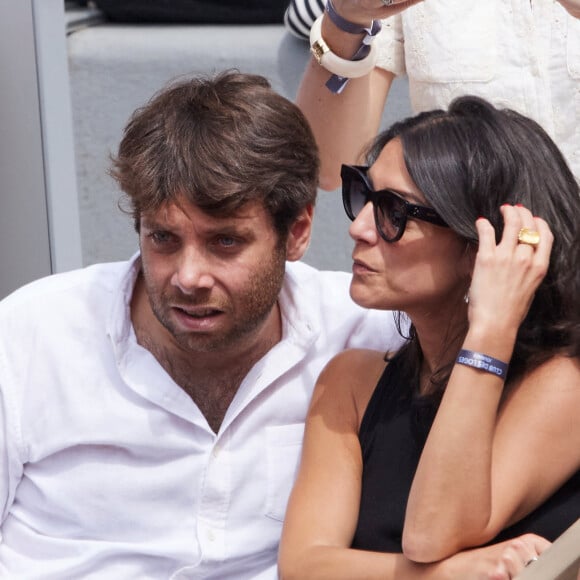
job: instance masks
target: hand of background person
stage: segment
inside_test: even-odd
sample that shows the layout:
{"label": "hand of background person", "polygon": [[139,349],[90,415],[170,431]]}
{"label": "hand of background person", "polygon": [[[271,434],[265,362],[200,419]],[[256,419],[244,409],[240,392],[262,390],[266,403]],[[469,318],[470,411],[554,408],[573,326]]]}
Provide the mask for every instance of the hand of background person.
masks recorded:
{"label": "hand of background person", "polygon": [[574,17],[580,19],[580,0],[557,0],[568,12],[570,14]]}
{"label": "hand of background person", "polygon": [[[496,245],[494,228],[487,219],[481,218],[477,220],[476,225],[479,237],[479,244],[469,294],[468,314],[470,330],[476,328],[486,332],[491,331],[495,336],[513,339],[530,306],[536,290],[547,272],[553,240],[553,236],[549,227],[543,219],[533,216],[529,210],[521,206],[513,206],[506,204],[500,208],[505,223],[501,241]],[[518,234],[523,227],[539,232],[539,243],[535,246],[518,242]]]}
{"label": "hand of background person", "polygon": [[342,17],[352,22],[363,24],[367,25],[371,19],[384,19],[399,13],[413,5],[424,0],[394,0],[390,6],[387,6],[379,0],[332,0],[336,10]]}

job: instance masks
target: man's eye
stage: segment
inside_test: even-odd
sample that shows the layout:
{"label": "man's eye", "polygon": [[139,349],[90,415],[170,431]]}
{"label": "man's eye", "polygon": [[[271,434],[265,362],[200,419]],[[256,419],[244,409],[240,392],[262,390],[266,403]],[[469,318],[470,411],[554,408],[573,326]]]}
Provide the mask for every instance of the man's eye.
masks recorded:
{"label": "man's eye", "polygon": [[149,234],[150,239],[156,244],[160,244],[158,245],[169,243],[173,238],[171,233],[164,231],[156,231]]}
{"label": "man's eye", "polygon": [[217,238],[217,242],[220,247],[226,248],[230,248],[234,247],[237,243],[236,239],[230,236],[221,236]]}

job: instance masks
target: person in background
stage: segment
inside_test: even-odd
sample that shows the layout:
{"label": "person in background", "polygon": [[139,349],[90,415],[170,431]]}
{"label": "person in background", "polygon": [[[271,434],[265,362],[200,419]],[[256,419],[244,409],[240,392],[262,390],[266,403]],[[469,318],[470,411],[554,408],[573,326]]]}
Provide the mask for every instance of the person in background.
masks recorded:
{"label": "person in background", "polygon": [[[452,102],[448,111],[434,110],[403,120],[379,135],[367,152],[367,166],[342,165],[344,210],[353,221],[349,232],[354,241],[351,297],[362,307],[398,311],[410,320],[409,340],[397,353],[359,349],[338,354],[319,377],[308,415],[302,459],[286,517],[279,558],[282,579],[352,578],[403,579],[446,577],[434,564],[462,551],[532,532],[553,541],[580,517],[580,381],[578,225],[580,221],[580,189],[559,149],[537,123],[509,109],[498,109],[479,97],[463,97]],[[536,560],[536,551],[519,551],[520,568]]]}
{"label": "person in background", "polygon": [[[416,112],[447,107],[453,98],[466,94],[479,95],[499,106],[512,108],[540,123],[562,150],[576,178],[580,178],[580,0],[491,0],[486,2],[443,0],[405,1],[395,0],[292,0],[286,14],[287,27],[298,34],[308,34],[313,21],[318,16],[317,26],[312,27],[311,40],[316,46],[317,57],[310,58],[295,100],[305,113],[314,131],[321,155],[321,188],[331,190],[340,185],[340,163],[356,163],[365,144],[377,134],[393,79],[401,74],[408,77],[412,110]],[[329,80],[334,66],[344,76],[362,75],[342,84]],[[360,47],[363,39],[373,47],[372,52]],[[356,53],[357,63],[349,61]],[[383,30],[378,31],[380,18]]]}

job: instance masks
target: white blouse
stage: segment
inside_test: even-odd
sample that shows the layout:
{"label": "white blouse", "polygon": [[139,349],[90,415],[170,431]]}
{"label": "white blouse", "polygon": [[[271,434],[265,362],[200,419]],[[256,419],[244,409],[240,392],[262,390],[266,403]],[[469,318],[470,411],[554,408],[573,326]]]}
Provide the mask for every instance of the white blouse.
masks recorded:
{"label": "white blouse", "polygon": [[406,74],[408,78],[412,108],[416,112],[437,108],[445,108],[454,97],[472,93],[489,100],[497,106],[509,107],[539,122],[563,151],[576,177],[580,179],[580,19],[575,19],[555,0],[426,0],[385,21],[383,30],[376,41],[380,48],[378,66],[399,75]]}

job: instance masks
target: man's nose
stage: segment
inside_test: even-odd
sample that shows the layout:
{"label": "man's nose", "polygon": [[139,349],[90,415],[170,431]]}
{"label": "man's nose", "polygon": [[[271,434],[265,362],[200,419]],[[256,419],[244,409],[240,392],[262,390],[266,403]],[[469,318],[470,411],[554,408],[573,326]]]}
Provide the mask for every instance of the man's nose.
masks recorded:
{"label": "man's nose", "polygon": [[184,251],[178,262],[177,267],[170,282],[177,287],[185,294],[191,294],[201,289],[208,289],[212,287],[214,283],[214,279],[212,273],[211,261],[201,252],[190,249]]}

